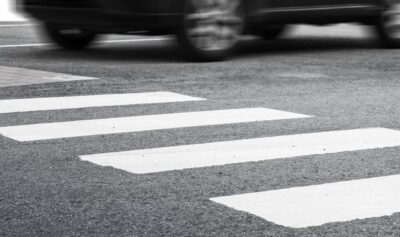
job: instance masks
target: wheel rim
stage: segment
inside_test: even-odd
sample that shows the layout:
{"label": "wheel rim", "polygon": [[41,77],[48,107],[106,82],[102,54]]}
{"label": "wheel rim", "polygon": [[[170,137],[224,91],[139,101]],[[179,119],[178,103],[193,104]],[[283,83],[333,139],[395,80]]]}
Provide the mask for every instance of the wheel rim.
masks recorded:
{"label": "wheel rim", "polygon": [[383,25],[386,31],[390,38],[397,40],[400,40],[400,3],[395,3],[397,4],[391,4],[387,10],[384,13],[383,18],[384,16]]}
{"label": "wheel rim", "polygon": [[226,50],[230,48],[239,40],[243,27],[243,13],[241,7],[241,0],[189,0],[189,3],[185,13],[184,21],[185,30],[189,40],[197,49],[205,51],[215,51]]}

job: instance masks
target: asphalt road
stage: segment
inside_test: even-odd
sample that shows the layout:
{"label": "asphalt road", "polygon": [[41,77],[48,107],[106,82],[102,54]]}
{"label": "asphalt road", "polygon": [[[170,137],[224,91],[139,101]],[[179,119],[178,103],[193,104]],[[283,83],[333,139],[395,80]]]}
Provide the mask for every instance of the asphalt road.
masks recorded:
{"label": "asphalt road", "polygon": [[[308,133],[377,127],[400,130],[400,85],[399,50],[380,49],[372,37],[362,33],[357,26],[340,25],[320,28],[303,27],[293,32],[285,38],[274,42],[266,42],[259,39],[244,39],[237,52],[228,62],[194,63],[186,61],[182,52],[172,40],[127,42],[99,44],[83,52],[66,52],[50,46],[1,48],[1,45],[29,44],[43,42],[34,31],[33,26],[16,26],[0,28],[0,65],[99,78],[98,80],[50,83],[0,88],[0,99],[8,99],[164,91],[168,91],[208,99],[203,101],[160,104],[132,105],[0,114],[0,127],[44,123],[197,111],[248,108],[268,108],[313,116],[312,118],[254,122],[170,129],[23,142],[0,135],[0,236],[400,236],[400,215],[397,210],[393,215],[331,223],[303,228],[293,228],[277,224],[251,214],[235,210],[211,201],[209,198],[330,183],[400,174],[400,147],[354,151],[188,169],[140,175],[109,167],[101,166],[81,160],[79,155],[256,138]],[[125,39],[128,37],[112,36],[111,39]],[[297,215],[307,217],[307,211]]]}

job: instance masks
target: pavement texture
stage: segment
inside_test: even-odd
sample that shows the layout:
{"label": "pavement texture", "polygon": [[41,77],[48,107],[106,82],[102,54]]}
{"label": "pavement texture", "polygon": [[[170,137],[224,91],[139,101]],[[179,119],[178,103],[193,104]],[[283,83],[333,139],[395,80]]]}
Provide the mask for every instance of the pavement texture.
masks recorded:
{"label": "pavement texture", "polygon": [[[0,65],[96,78],[101,80],[64,82],[0,88],[0,99],[118,93],[168,91],[209,99],[202,102],[124,106],[7,114],[0,114],[0,126],[167,113],[252,107],[265,107],[315,116],[309,119],[287,120],[187,128],[20,143],[0,135],[0,236],[400,236],[400,214],[297,229],[280,226],[249,214],[231,209],[208,200],[214,197],[390,175],[400,173],[400,147],[312,156],[288,159],[246,163],[143,175],[138,175],[81,161],[78,155],[271,136],[373,127],[382,127],[400,130],[399,50],[380,49],[373,38],[358,32],[358,26],[339,25],[330,27],[302,27],[283,39],[270,43],[256,38],[243,40],[236,54],[229,61],[209,63],[194,63],[186,61],[183,53],[173,40],[96,45],[83,52],[66,52],[53,47],[30,47],[0,48]],[[0,45],[43,42],[36,35],[32,27],[9,27],[0,31]]]}

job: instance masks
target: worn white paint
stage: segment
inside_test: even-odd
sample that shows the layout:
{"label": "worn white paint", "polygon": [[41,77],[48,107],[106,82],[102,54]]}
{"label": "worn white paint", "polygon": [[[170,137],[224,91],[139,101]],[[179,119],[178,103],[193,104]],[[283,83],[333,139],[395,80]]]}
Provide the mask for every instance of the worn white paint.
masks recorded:
{"label": "worn white paint", "polygon": [[400,211],[400,175],[389,176],[348,181],[301,187],[297,187],[285,189],[221,197],[211,198],[212,201],[219,203],[239,211],[246,212],[260,217],[271,222],[288,227],[299,228],[322,225],[327,223],[351,221],[352,220],[386,216]]}
{"label": "worn white paint", "polygon": [[52,139],[97,135],[145,131],[154,130],[178,128],[228,124],[274,120],[284,119],[305,118],[310,116],[305,115],[264,108],[247,108],[245,109],[219,110],[182,113],[166,114],[139,116],[77,121],[37,124],[16,126],[4,127],[0,127],[0,134],[19,141],[30,141]]}
{"label": "worn white paint", "polygon": [[110,153],[80,156],[82,160],[89,161],[96,164],[104,166],[110,166],[119,169],[138,174],[142,174],[202,167],[223,165],[247,162],[251,162],[311,155],[332,153],[389,147],[400,146],[400,131],[393,130],[382,128],[370,128],[366,129],[361,129],[291,135],[252,139],[179,146]]}
{"label": "worn white paint", "polygon": [[11,48],[28,47],[37,47],[50,46],[53,44],[45,43],[32,43],[28,44],[14,44],[0,45],[0,48]]}
{"label": "worn white paint", "polygon": [[[132,39],[112,40],[107,40],[97,42],[99,43],[128,43],[133,42],[131,43],[138,42],[143,42],[160,41],[164,41],[170,39],[167,37],[153,37],[149,38],[138,38]],[[29,47],[40,47],[51,46],[54,44],[48,43],[31,43],[27,44],[14,44],[0,45],[0,48],[10,48]]]}
{"label": "worn white paint", "polygon": [[[51,72],[22,68],[8,67],[4,66],[0,66],[0,87],[20,86],[27,85],[47,83],[61,82],[78,81],[95,80],[99,78],[96,78],[84,76],[78,76],[74,75]],[[0,107],[0,109],[5,109],[3,108]]]}
{"label": "worn white paint", "polygon": [[23,24],[6,24],[2,23],[1,25],[0,23],[0,28],[5,28],[20,27],[31,27],[36,25],[34,24],[29,24],[31,23]]}
{"label": "worn white paint", "polygon": [[36,98],[4,100],[0,100],[0,113],[8,113],[19,112],[36,111],[70,109],[94,107],[112,106],[145,104],[166,103],[178,102],[195,101],[200,101],[205,99],[169,92],[150,92],[146,93],[113,94],[95,95],[74,96],[64,97]]}

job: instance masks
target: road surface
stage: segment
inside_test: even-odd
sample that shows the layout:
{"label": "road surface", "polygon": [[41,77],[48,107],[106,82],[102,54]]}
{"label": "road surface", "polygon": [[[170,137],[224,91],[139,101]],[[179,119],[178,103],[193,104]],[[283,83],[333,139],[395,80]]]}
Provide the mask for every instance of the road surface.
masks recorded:
{"label": "road surface", "polygon": [[254,38],[244,39],[235,55],[225,62],[201,63],[188,62],[173,40],[162,38],[110,36],[84,52],[66,52],[48,44],[34,32],[38,26],[24,23],[2,23],[0,28],[0,236],[400,236],[400,113],[399,50],[380,49],[373,38],[358,26],[342,25],[323,27],[302,26],[283,39],[273,42],[267,42]]}

